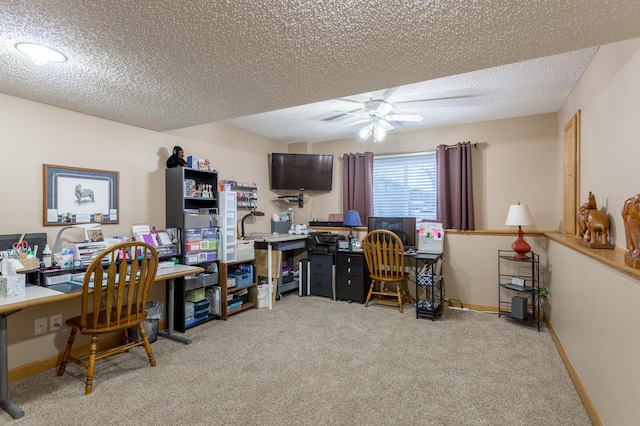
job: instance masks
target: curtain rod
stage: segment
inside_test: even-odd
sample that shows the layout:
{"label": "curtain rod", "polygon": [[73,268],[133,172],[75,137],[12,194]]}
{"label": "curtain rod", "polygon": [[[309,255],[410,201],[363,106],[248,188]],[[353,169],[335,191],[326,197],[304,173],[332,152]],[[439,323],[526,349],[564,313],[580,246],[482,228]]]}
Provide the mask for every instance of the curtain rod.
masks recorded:
{"label": "curtain rod", "polygon": [[[435,149],[431,150],[409,151],[398,152],[384,153],[371,153],[374,155],[391,155],[412,154],[418,154],[430,151],[435,151]],[[366,154],[363,153],[356,153],[352,154],[357,156],[362,157]],[[342,160],[343,158],[342,156],[338,157]]]}
{"label": "curtain rod", "polygon": [[[411,154],[415,154],[422,153],[430,151],[436,151],[435,147],[434,149],[430,150],[410,151],[397,152],[379,153],[372,153],[375,155],[392,155]],[[362,157],[366,154],[362,153],[351,153],[348,155],[356,155],[360,157]],[[476,142],[471,143],[471,144],[473,148],[478,148],[478,143]],[[446,149],[450,149],[457,148],[457,146],[453,145],[451,146],[446,146]],[[340,156],[339,159],[342,160],[344,156]]]}
{"label": "curtain rod", "polygon": [[[457,146],[456,145],[452,145],[450,146],[446,146],[446,149],[450,149],[457,148]],[[473,148],[477,148],[478,147],[478,143],[476,142],[475,142],[471,143],[471,144]]]}

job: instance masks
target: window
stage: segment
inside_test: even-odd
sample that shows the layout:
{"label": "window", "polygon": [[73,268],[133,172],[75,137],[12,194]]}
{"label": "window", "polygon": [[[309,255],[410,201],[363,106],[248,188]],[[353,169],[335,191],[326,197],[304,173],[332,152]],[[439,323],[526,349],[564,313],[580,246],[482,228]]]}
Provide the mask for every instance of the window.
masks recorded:
{"label": "window", "polygon": [[389,155],[375,155],[373,161],[373,192],[374,216],[403,217],[415,217],[418,222],[424,219],[437,220],[437,184],[436,155],[434,151],[407,154]]}

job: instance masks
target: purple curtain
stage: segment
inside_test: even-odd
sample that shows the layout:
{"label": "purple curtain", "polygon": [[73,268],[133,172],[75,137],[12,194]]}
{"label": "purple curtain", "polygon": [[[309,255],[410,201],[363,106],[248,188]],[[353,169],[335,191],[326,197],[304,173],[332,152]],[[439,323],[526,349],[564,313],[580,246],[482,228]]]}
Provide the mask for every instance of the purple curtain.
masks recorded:
{"label": "purple curtain", "polygon": [[366,153],[343,154],[343,202],[344,214],[348,210],[355,210],[359,212],[362,223],[365,224],[367,217],[373,216],[373,152],[364,152]]}
{"label": "purple curtain", "polygon": [[437,204],[438,218],[445,229],[470,230],[475,230],[472,176],[472,142],[463,142],[452,146],[438,145],[436,153],[437,175],[438,188],[437,193]]}

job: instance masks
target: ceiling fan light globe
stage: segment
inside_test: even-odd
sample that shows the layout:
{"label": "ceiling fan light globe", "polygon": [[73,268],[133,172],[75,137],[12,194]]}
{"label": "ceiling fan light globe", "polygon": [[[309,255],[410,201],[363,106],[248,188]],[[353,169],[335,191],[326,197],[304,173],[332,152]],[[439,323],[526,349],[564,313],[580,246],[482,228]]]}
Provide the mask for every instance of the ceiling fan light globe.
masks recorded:
{"label": "ceiling fan light globe", "polygon": [[360,138],[361,138],[364,140],[368,139],[371,136],[372,132],[372,126],[373,125],[369,124],[360,129],[359,134]]}
{"label": "ceiling fan light globe", "polygon": [[375,126],[373,130],[374,142],[380,142],[384,140],[386,136],[387,132],[382,126],[378,124],[378,125]]}

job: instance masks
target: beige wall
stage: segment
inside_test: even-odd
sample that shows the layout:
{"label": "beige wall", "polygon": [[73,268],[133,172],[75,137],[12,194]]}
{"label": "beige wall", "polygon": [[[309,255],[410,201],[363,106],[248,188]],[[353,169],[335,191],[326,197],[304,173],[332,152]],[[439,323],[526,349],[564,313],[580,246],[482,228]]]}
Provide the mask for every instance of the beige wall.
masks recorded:
{"label": "beige wall", "polygon": [[[551,241],[548,254],[551,277],[550,285],[552,310],[551,320],[566,352],[605,425],[635,425],[640,417],[640,406],[637,401],[640,390],[640,335],[638,328],[640,321],[638,306],[640,299],[640,282],[612,270]],[[640,122],[639,118],[640,80],[640,38],[601,47],[558,114],[558,171],[562,174],[561,145],[562,128],[579,108],[582,112],[581,167],[581,202],[585,202],[589,190],[595,193],[599,208],[605,208],[612,220],[612,233],[618,247],[625,248],[625,236],[620,213],[624,200],[640,192],[638,170]],[[561,180],[558,186],[557,205],[562,206]]]}
{"label": "beige wall", "polygon": [[[558,132],[562,136],[562,129],[577,110],[581,109],[581,168],[580,199],[581,203],[586,202],[589,191],[594,192],[599,209],[604,207],[614,221],[611,227],[616,246],[625,247],[624,230],[620,213],[624,202],[628,198],[640,192],[637,175],[640,146],[638,139],[640,124],[638,119],[640,92],[640,81],[638,81],[638,71],[640,67],[639,39],[630,40],[601,47],[558,114]],[[561,206],[561,191],[557,202]],[[560,171],[561,163],[557,163]]]}
{"label": "beige wall", "polygon": [[369,151],[379,154],[434,150],[440,144],[450,145],[465,141],[478,142],[478,148],[473,150],[473,168],[476,227],[480,229],[507,229],[504,224],[509,205],[520,201],[529,205],[536,224],[529,229],[557,229],[557,212],[555,206],[555,188],[557,183],[556,166],[556,113],[477,123],[412,132],[389,133],[385,141],[377,144],[354,139],[312,144],[314,152],[332,154],[338,158],[334,167],[334,190],[327,198],[326,204],[318,205],[314,214],[324,218],[328,213],[341,211],[331,209],[342,205],[342,179],[341,158],[344,153]]}
{"label": "beige wall", "polygon": [[[453,144],[463,141],[478,142],[478,148],[473,150],[474,184],[474,194],[476,206],[476,227],[480,229],[508,229],[503,225],[509,205],[519,201],[529,204],[536,224],[529,229],[549,230],[559,228],[555,201],[556,191],[551,189],[557,187],[556,161],[557,127],[556,114],[544,114],[534,116],[477,123],[412,132],[390,133],[383,143],[364,142],[357,138],[310,144],[302,143],[282,147],[275,142],[268,143],[274,152],[319,153],[334,155],[333,191],[329,193],[311,193],[308,201],[303,208],[275,199],[276,194],[269,190],[267,157],[261,149],[256,153],[253,148],[232,142],[249,133],[236,129],[237,135],[231,138],[229,127],[219,123],[193,127],[170,132],[171,134],[216,145],[216,156],[220,158],[229,155],[238,159],[239,165],[231,161],[214,162],[222,177],[234,180],[249,180],[243,175],[251,173],[260,184],[259,207],[266,213],[281,211],[293,206],[296,214],[296,222],[305,223],[312,219],[327,220],[330,213],[343,213],[342,198],[342,157],[345,153],[370,151],[378,154],[434,150],[438,144]],[[268,220],[259,221],[252,230],[264,231],[263,226],[269,227]],[[217,130],[223,127],[227,132],[226,138],[218,134]],[[189,155],[189,146],[182,146]],[[253,140],[260,140],[253,135]]]}
{"label": "beige wall", "polygon": [[[218,122],[161,134],[0,94],[0,119],[6,156],[0,175],[3,181],[1,195],[5,201],[0,218],[0,233],[37,232],[46,231],[53,240],[58,229],[42,226],[42,163],[120,171],[120,224],[105,226],[105,235],[128,234],[132,222],[164,226],[164,163],[172,146],[180,143],[187,153],[211,159],[223,179],[254,181],[259,185],[259,207],[268,214],[288,208],[269,191],[267,154],[271,152],[306,152],[335,154],[334,192],[314,195],[302,210],[296,207],[296,222],[305,222],[314,217],[326,218],[329,213],[341,212],[341,158],[345,152],[389,153],[433,149],[440,143],[449,144],[467,140],[480,143],[474,154],[474,189],[478,229],[506,229],[504,221],[509,204],[518,201],[529,203],[535,222],[534,230],[559,229],[562,212],[562,128],[577,109],[583,109],[581,199],[590,189],[613,216],[617,244],[621,246],[622,226],[618,216],[624,199],[638,192],[634,173],[639,149],[634,136],[640,133],[637,117],[640,83],[636,77],[640,72],[639,39],[602,47],[559,113],[478,123],[390,135],[383,144],[370,145],[354,139],[315,144],[298,144],[290,147]],[[640,351],[635,304],[640,297],[639,283],[542,238],[527,238],[543,259],[543,283],[551,289],[552,324],[605,424],[629,424],[629,419],[640,418],[640,411],[627,399],[639,394],[637,361]],[[509,247],[513,237],[491,236],[448,235],[446,239],[446,263],[447,297],[474,304],[496,306],[496,250]],[[65,318],[77,314],[74,303],[68,302],[23,311],[9,317],[9,365],[11,369],[57,354],[64,345],[67,333],[52,333],[33,338],[33,319],[61,312]],[[248,224],[249,231],[269,231],[269,220],[259,217],[255,224]],[[164,286],[155,287],[154,296],[164,301]],[[603,371],[614,363],[614,370]]]}

